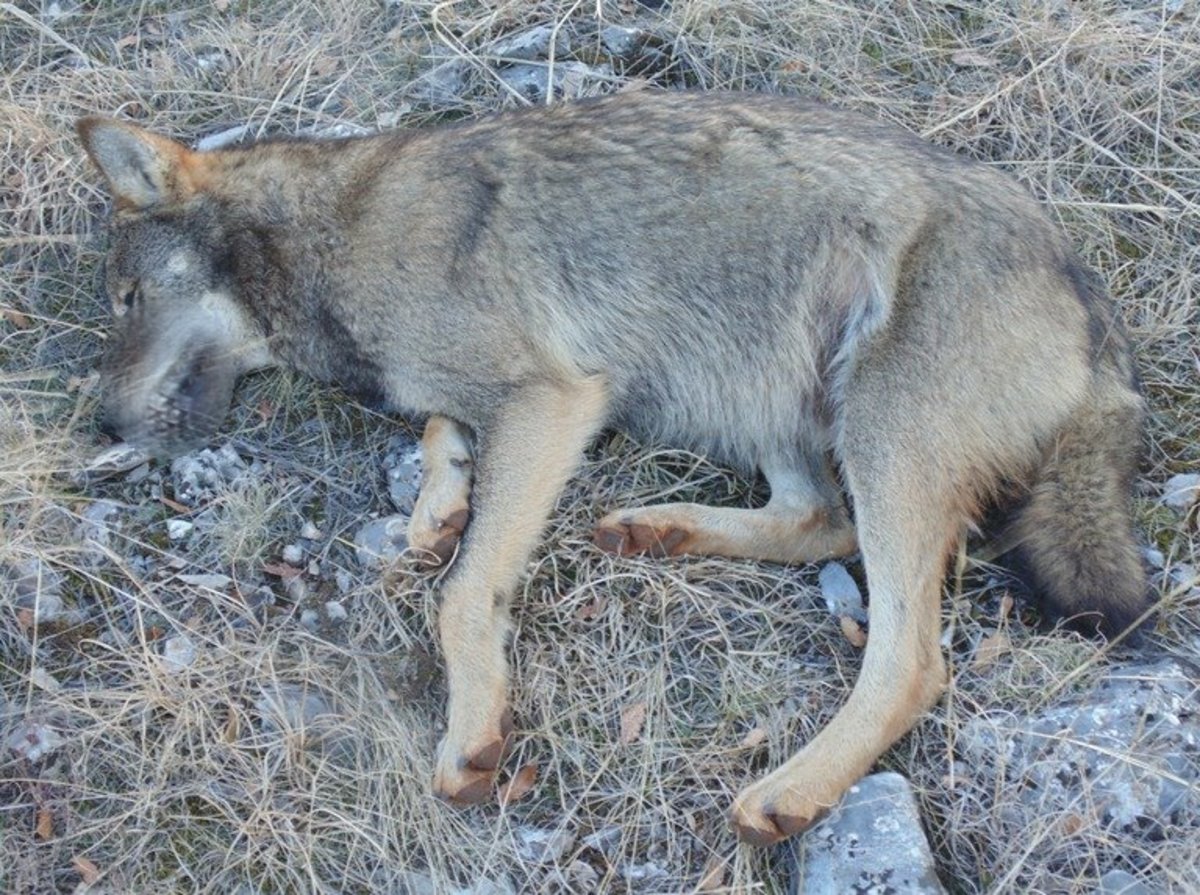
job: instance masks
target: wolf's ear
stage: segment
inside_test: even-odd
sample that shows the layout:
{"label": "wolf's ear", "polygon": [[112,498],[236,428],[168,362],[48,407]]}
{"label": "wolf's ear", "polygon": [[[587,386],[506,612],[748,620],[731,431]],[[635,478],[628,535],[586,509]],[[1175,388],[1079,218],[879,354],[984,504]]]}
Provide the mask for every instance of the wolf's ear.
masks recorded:
{"label": "wolf's ear", "polygon": [[198,155],[177,142],[121,121],[97,117],[87,117],[77,121],[76,128],[89,156],[106,178],[117,205],[128,208],[142,209],[184,200],[197,189]]}

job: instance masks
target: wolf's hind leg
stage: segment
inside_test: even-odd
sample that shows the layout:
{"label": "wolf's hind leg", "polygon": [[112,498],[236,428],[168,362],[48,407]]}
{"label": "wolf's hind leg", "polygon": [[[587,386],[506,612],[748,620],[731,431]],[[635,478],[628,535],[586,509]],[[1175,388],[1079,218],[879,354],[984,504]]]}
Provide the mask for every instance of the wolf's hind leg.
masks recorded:
{"label": "wolf's hind leg", "polygon": [[843,452],[847,484],[854,500],[857,529],[870,593],[870,631],[860,675],[846,703],[823,730],[781,767],[740,793],[732,809],[731,822],[739,837],[750,844],[765,845],[805,829],[844,794],[894,741],[904,734],[939,699],[947,680],[940,644],[940,600],[947,559],[970,511],[970,498],[960,486],[962,473],[947,462],[941,468],[920,450],[927,433],[921,429],[884,436],[877,422],[878,413],[855,413],[850,409]]}
{"label": "wolf's hind leg", "polygon": [[581,379],[563,383],[530,385],[516,390],[498,410],[488,430],[479,432],[472,518],[456,562],[442,587],[438,626],[447,672],[449,696],[447,729],[438,751],[433,787],[435,794],[456,802],[479,802],[489,797],[495,770],[503,759],[510,727],[507,694],[508,673],[505,650],[509,626],[508,603],[566,480],[575,471],[587,443],[604,422],[607,388],[597,379]]}
{"label": "wolf's hind leg", "polygon": [[453,555],[468,521],[473,472],[471,437],[465,428],[451,419],[435,415],[427,420],[422,439],[422,482],[408,530],[409,545],[417,552],[417,565],[427,568],[445,565]]}
{"label": "wolf's hind leg", "polygon": [[719,508],[690,503],[668,504],[616,511],[604,516],[594,531],[594,542],[605,551],[622,555],[643,553],[656,556],[703,555],[749,558],[786,563],[804,563],[852,553],[856,548],[855,531],[824,457],[813,454],[796,463],[764,463],[762,470],[771,488],[771,497],[766,506],[758,509]]}

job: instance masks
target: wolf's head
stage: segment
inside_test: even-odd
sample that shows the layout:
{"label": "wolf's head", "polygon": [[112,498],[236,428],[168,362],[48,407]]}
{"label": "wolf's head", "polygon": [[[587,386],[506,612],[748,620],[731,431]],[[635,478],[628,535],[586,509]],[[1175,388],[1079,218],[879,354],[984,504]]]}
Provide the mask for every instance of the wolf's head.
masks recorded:
{"label": "wolf's head", "polygon": [[76,126],[90,157],[104,175],[114,197],[106,282],[115,324],[100,371],[106,427],[122,438],[163,456],[200,444],[215,432],[228,411],[236,378],[243,372],[270,363],[265,340],[236,294],[237,286],[223,206],[206,187],[213,170],[209,158],[172,141],[118,121],[86,117]]}

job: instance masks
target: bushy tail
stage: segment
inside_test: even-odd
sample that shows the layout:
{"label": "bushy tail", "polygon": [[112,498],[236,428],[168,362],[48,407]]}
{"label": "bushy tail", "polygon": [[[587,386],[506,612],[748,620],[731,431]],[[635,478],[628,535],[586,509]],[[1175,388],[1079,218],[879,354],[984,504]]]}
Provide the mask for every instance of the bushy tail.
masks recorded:
{"label": "bushy tail", "polygon": [[1013,520],[1017,569],[1027,578],[1047,611],[1081,630],[1113,636],[1125,630],[1146,611],[1152,600],[1131,518],[1131,487],[1140,453],[1144,407],[1141,397],[1131,388],[1111,382],[1097,385],[1095,397],[1073,415],[1049,449],[1031,493]]}

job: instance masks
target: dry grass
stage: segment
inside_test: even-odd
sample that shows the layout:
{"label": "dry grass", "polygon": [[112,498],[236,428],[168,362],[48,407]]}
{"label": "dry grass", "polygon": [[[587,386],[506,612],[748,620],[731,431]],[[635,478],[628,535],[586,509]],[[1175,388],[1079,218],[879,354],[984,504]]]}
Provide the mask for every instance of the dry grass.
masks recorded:
{"label": "dry grass", "polygon": [[[541,22],[575,36],[567,60],[597,61],[596,23],[636,23],[657,35],[643,62],[581,85],[594,93],[618,88],[633,76],[657,85],[784,90],[863,108],[1011,172],[1042,198],[1121,299],[1154,411],[1138,506],[1145,533],[1172,563],[1198,563],[1196,517],[1181,522],[1154,500],[1165,477],[1200,466],[1200,301],[1200,22],[1187,2],[1074,4],[677,0],[653,12],[631,1],[586,3],[144,2],[64,4],[57,19],[29,3],[0,3],[0,565],[41,564],[41,595],[59,578],[67,621],[39,626],[9,588],[0,592],[0,733],[27,717],[57,729],[65,742],[42,763],[0,753],[0,889],[16,893],[71,890],[96,867],[109,891],[404,892],[417,873],[434,877],[439,892],[489,877],[520,891],[690,891],[715,866],[725,891],[782,891],[776,856],[736,847],[722,819],[733,792],[810,737],[835,711],[855,676],[859,658],[816,598],[814,571],[741,562],[613,560],[589,548],[586,535],[601,509],[678,492],[733,503],[749,500],[752,486],[685,454],[649,451],[616,436],[600,446],[563,501],[518,602],[515,672],[519,745],[511,767],[537,762],[534,792],[507,808],[452,810],[427,795],[444,689],[432,652],[432,581],[398,572],[386,581],[357,567],[350,544],[361,519],[388,508],[378,461],[398,426],[297,378],[260,376],[242,387],[233,428],[239,453],[262,464],[251,484],[220,489],[181,544],[167,539],[171,475],[77,487],[66,475],[96,452],[87,375],[102,344],[105,312],[97,293],[103,198],[71,132],[75,117],[115,112],[189,139],[248,121],[255,132],[287,132],[342,123],[411,126],[518,103],[496,76],[491,41]],[[981,672],[961,669],[995,619],[996,589],[970,604],[950,599],[960,671],[948,700],[882,760],[916,781],[942,876],[955,891],[1086,892],[1107,868],[1129,867],[1176,891],[1196,891],[1200,838],[1195,824],[1156,836],[1091,828],[1065,834],[1061,816],[1015,831],[1004,808],[1011,795],[950,774],[955,730],[985,709],[1023,710],[1087,687],[1103,652],[1095,645],[1013,624],[1014,652]],[[1200,661],[1200,611],[1195,588],[1163,586],[1163,616],[1146,650]],[[323,530],[312,551],[321,568],[302,594],[262,571],[308,519]],[[544,865],[521,856],[520,831],[531,826],[568,833],[574,844]],[[107,545],[88,544],[82,514],[100,498],[119,503]],[[184,632],[197,648],[195,662],[181,673],[163,663],[163,643]],[[279,718],[280,693],[314,696],[315,718]],[[350,617],[302,627],[300,612],[339,599]],[[619,746],[621,713],[644,703],[642,735]],[[185,583],[177,575],[219,572],[236,582],[217,591]],[[440,96],[425,74],[459,70],[462,91]],[[767,735],[760,746],[738,745],[757,727]],[[275,606],[252,606],[266,584]]]}

